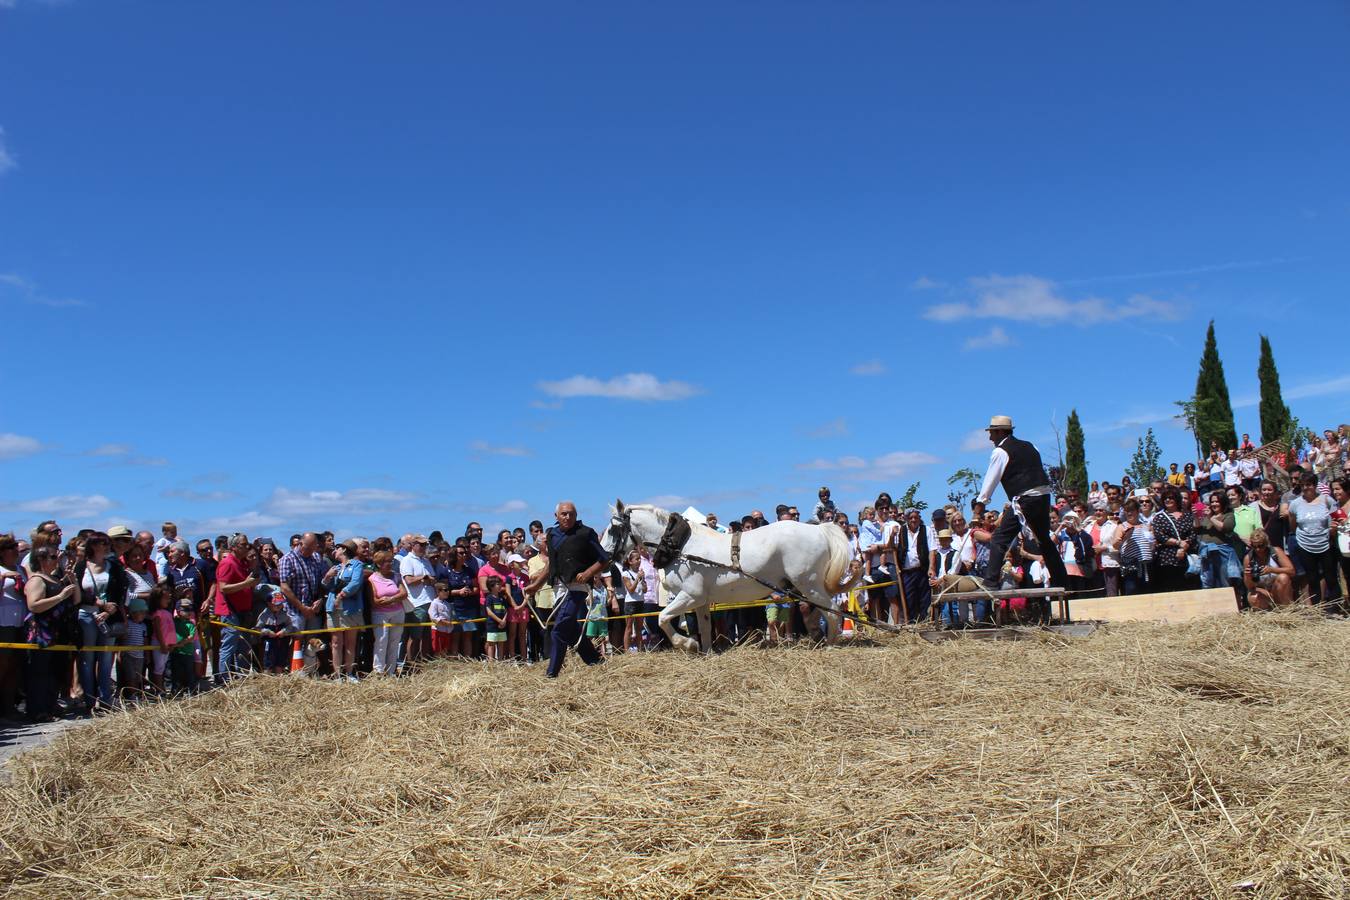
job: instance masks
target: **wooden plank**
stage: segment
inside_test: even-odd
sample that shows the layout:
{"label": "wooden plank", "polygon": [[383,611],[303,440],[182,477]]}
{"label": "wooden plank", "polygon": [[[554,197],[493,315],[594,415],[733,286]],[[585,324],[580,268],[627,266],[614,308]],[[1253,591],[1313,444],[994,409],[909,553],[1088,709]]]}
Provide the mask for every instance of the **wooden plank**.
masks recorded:
{"label": "wooden plank", "polygon": [[993,599],[1001,599],[1019,597],[1030,598],[1047,597],[1057,600],[1066,592],[1064,588],[1028,588],[991,591],[980,591],[933,593],[933,602],[962,601]]}
{"label": "wooden plank", "polygon": [[1070,599],[1071,617],[1076,621],[1126,622],[1137,621],[1176,623],[1218,615],[1236,614],[1238,610],[1236,595],[1232,587],[1114,597],[1110,598],[1101,597]]}

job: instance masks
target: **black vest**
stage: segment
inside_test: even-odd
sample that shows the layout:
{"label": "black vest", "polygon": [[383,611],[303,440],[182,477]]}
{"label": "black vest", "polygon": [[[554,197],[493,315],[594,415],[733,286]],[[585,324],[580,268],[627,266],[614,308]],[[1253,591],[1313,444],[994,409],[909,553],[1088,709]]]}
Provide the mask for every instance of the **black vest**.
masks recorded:
{"label": "black vest", "polygon": [[1037,487],[1048,486],[1048,481],[1040,455],[1034,445],[1010,435],[1003,440],[998,446],[1008,454],[1009,458],[1001,479],[1001,485],[1010,499],[1018,496],[1026,491]]}
{"label": "black vest", "polygon": [[[929,549],[927,541],[928,527],[921,523],[918,531],[916,543],[916,555],[919,561],[919,568],[927,570],[929,566]],[[909,537],[908,526],[902,523],[899,531],[898,558],[900,569],[904,570],[907,560],[909,548]]]}
{"label": "black vest", "polygon": [[572,584],[579,574],[601,560],[601,555],[597,552],[598,538],[593,529],[578,522],[570,535],[557,528],[550,528],[548,535],[549,558],[552,577],[566,584]]}

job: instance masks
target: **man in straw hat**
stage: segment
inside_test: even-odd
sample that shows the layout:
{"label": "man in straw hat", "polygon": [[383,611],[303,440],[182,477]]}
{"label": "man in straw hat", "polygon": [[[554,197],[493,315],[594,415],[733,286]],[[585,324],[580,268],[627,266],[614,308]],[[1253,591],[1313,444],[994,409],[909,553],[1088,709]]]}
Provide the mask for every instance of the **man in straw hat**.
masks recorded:
{"label": "man in straw hat", "polygon": [[1067,588],[1067,572],[1050,533],[1049,509],[1051,488],[1038,450],[1034,445],[1013,436],[1013,421],[1009,416],[992,416],[988,429],[990,441],[995,445],[987,473],[975,502],[987,504],[998,484],[1002,485],[1011,502],[1015,516],[1004,516],[990,541],[990,553],[984,586],[990,590],[999,590],[998,574],[1001,570],[1005,554],[1024,527],[1029,528],[1038,543],[1053,586]]}

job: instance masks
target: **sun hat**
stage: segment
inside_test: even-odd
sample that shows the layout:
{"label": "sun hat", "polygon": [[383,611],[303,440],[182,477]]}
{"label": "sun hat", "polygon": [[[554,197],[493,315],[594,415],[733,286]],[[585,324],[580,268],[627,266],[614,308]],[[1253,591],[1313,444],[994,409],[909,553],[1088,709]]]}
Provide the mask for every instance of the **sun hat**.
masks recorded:
{"label": "sun hat", "polygon": [[1011,417],[1000,415],[994,415],[991,419],[989,424],[985,430],[1001,429],[1012,430],[1014,426]]}
{"label": "sun hat", "polygon": [[937,537],[940,539],[945,538],[949,539],[953,537],[953,532],[949,529],[943,529],[937,532]]}
{"label": "sun hat", "polygon": [[110,539],[132,538],[133,534],[127,525],[121,524],[111,525],[106,533]]}

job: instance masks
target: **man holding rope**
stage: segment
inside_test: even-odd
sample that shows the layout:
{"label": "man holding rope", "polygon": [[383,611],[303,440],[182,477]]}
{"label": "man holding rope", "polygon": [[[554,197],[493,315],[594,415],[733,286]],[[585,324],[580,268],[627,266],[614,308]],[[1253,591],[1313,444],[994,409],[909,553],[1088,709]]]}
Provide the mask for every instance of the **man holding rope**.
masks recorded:
{"label": "man holding rope", "polygon": [[[568,649],[573,647],[588,666],[603,661],[589,638],[583,636],[579,620],[586,616],[590,597],[590,581],[604,569],[608,573],[609,555],[603,548],[595,531],[578,520],[575,505],[569,501],[561,501],[555,509],[557,525],[547,530],[543,544],[549,564],[533,578],[524,591],[532,595],[548,580],[559,586],[555,594],[565,590],[565,597],[554,605],[550,659],[546,674],[551,678],[559,675]],[[607,602],[612,606],[615,598],[611,575],[604,574]]]}
{"label": "man holding rope", "polygon": [[987,429],[991,442],[995,445],[988,470],[975,503],[984,504],[989,501],[996,486],[1002,485],[1012,505],[1013,515],[1004,515],[990,541],[990,553],[983,586],[992,592],[1000,589],[1000,575],[1006,552],[1025,528],[1029,528],[1037,541],[1053,587],[1067,588],[1067,572],[1050,532],[1049,510],[1051,489],[1039,452],[1032,443],[1013,437],[1013,420],[1006,416],[993,416]]}

